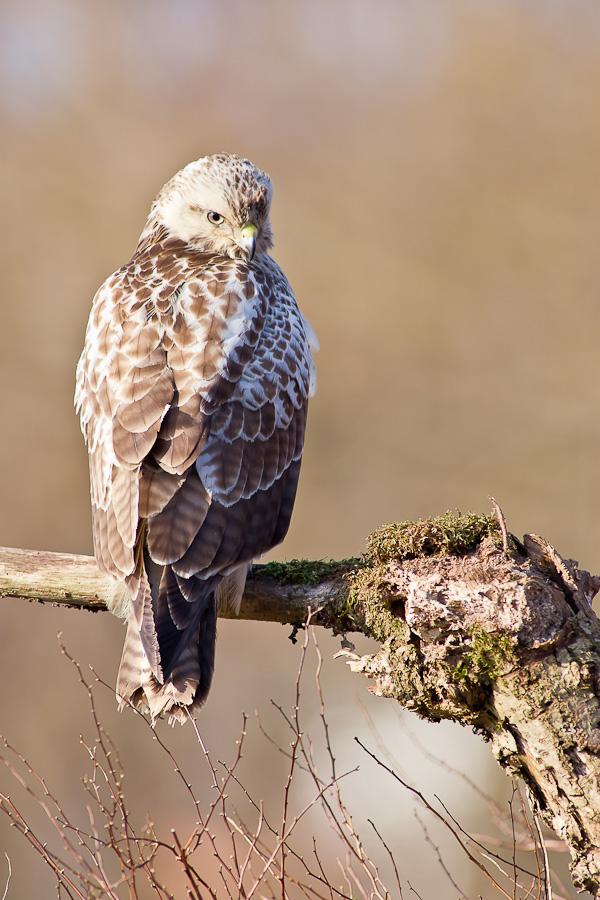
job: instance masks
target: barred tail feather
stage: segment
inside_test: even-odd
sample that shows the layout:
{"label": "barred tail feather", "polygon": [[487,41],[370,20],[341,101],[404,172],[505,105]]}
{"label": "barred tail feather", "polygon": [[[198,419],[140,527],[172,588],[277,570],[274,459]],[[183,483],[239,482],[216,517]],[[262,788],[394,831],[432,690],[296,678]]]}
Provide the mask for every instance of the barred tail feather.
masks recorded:
{"label": "barred tail feather", "polygon": [[117,680],[116,693],[120,711],[128,702],[139,708],[143,707],[145,695],[145,686],[154,683],[158,685],[159,683],[153,673],[144,650],[138,626],[133,615],[130,615]]}
{"label": "barred tail feather", "polygon": [[127,586],[136,589],[136,596],[130,599],[130,613],[116,689],[120,710],[129,702],[140,711],[149,713],[153,721],[162,716],[168,716],[171,723],[177,719],[183,722],[192,710],[203,706],[208,696],[212,680],[215,658],[218,578],[179,580],[166,565],[158,589],[152,584],[152,604],[154,615],[155,638],[159,649],[160,664],[148,650],[148,616],[140,617],[136,612],[142,604],[148,609],[147,577],[133,580]]}

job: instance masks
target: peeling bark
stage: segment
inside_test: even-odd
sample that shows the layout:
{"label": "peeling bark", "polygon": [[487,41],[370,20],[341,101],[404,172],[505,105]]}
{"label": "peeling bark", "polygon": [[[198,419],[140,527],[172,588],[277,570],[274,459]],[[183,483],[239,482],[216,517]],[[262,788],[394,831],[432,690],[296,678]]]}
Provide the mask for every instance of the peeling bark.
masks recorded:
{"label": "peeling bark", "polygon": [[373,574],[367,576],[360,592],[367,628],[383,643],[379,653],[360,658],[347,653],[352,669],[375,679],[374,693],[391,698],[429,720],[450,719],[473,726],[491,746],[498,763],[512,775],[523,779],[543,819],[570,846],[574,884],[600,897],[600,624],[591,608],[591,600],[600,587],[600,580],[577,568],[575,561],[562,559],[544,540],[528,534],[521,552],[504,554],[489,537],[468,556],[388,562],[376,571],[377,590],[372,590]]}
{"label": "peeling bark", "polygon": [[[573,560],[563,560],[543,539],[526,534],[523,545],[512,539],[509,545],[491,530],[474,548],[456,553],[430,546],[430,532],[418,545],[426,555],[406,559],[407,551],[393,553],[393,541],[361,562],[352,560],[341,563],[302,563],[300,579],[311,583],[297,583],[298,563],[291,578],[293,564],[257,568],[249,580],[241,617],[301,624],[309,607],[320,610],[312,620],[338,631],[360,630],[382,643],[379,652],[362,658],[344,650],[353,669],[375,679],[374,693],[391,698],[429,720],[451,719],[473,727],[491,746],[498,763],[512,775],[523,778],[542,817],[571,848],[573,883],[600,898],[600,624],[591,608],[591,600],[600,587],[600,580],[579,569]],[[88,557],[0,549],[0,594],[100,609],[111,585]]]}

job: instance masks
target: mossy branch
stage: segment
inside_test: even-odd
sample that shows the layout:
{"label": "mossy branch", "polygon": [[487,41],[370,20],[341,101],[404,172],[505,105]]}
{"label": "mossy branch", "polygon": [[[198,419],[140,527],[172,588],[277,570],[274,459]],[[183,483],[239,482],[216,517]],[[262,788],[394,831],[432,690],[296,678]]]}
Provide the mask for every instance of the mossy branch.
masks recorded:
{"label": "mossy branch", "polygon": [[[522,543],[507,533],[502,517],[449,514],[422,522],[387,525],[370,536],[364,558],[330,562],[305,560],[256,566],[247,584],[241,617],[302,625],[309,609],[318,610],[312,621],[340,631],[361,631],[379,640],[379,652],[362,658],[344,650],[352,669],[374,679],[373,692],[396,700],[431,721],[447,718],[474,727],[490,744],[499,763],[512,774],[523,779],[541,816],[570,845],[574,883],[600,897],[600,624],[591,609],[591,600],[600,587],[600,579],[578,569],[577,563],[563,558],[541,538],[526,534]],[[87,557],[0,548],[0,595],[69,605],[94,610],[102,609],[114,586]]]}
{"label": "mossy branch", "polygon": [[[278,622],[300,627],[306,620],[309,608],[321,610],[312,621],[338,630],[351,631],[360,630],[360,625],[347,615],[347,604],[350,584],[345,576],[360,564],[360,559],[335,562],[293,560],[289,562],[254,566],[248,578],[239,618],[228,612],[222,613],[225,618]],[[17,598],[98,612],[107,609],[107,601],[116,591],[115,581],[101,573],[92,557],[81,555],[0,547],[0,598]]]}

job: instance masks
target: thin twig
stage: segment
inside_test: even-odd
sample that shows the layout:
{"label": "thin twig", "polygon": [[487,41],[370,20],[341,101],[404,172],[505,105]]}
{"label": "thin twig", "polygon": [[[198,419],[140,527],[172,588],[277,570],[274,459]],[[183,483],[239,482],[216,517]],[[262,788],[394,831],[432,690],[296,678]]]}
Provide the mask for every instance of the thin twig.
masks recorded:
{"label": "thin twig", "polygon": [[6,900],[8,893],[12,872],[10,856],[5,851],[5,857],[7,861],[8,868],[7,881],[6,879],[5,889],[1,900]]}
{"label": "thin twig", "polygon": [[402,900],[402,889],[399,874],[393,853],[377,828],[374,822],[369,817],[367,820],[374,830],[383,846],[387,852],[393,867],[394,872],[399,893],[400,900]]}
{"label": "thin twig", "polygon": [[422,793],[410,785],[402,779],[388,766],[380,760],[364,746],[358,737],[353,738],[362,748],[376,763],[387,771],[405,788],[417,796],[424,805],[451,833],[465,854],[476,867],[480,869],[498,890],[509,900],[511,900],[510,896],[502,888],[479,860],[477,860],[462,841],[458,833],[450,824],[426,799]]}
{"label": "thin twig", "polygon": [[424,835],[426,843],[432,848],[436,856],[438,863],[442,869],[446,877],[453,887],[461,896],[464,900],[468,900],[468,899],[453,877],[452,874],[445,863],[439,848],[431,838],[425,824],[419,816],[415,809],[414,814],[416,819],[419,823]]}
{"label": "thin twig", "polygon": [[494,506],[500,529],[503,542],[503,552],[507,555],[509,548],[509,539],[505,517],[499,505],[494,497],[489,497]]}

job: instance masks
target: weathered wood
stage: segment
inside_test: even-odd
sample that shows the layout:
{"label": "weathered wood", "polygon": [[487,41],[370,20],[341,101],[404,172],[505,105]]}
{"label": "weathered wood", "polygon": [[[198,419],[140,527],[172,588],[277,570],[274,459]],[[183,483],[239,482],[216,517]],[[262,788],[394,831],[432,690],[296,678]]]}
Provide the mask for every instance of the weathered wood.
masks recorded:
{"label": "weathered wood", "polygon": [[96,611],[106,609],[105,597],[113,590],[111,579],[99,572],[93,557],[72,554],[0,547],[0,597],[12,597],[77,607]]}
{"label": "weathered wood", "polygon": [[[115,581],[100,572],[93,557],[72,554],[0,547],[0,598],[9,597],[31,600],[96,611],[106,610],[106,600],[115,592]],[[324,578],[316,584],[281,583],[268,574],[269,567],[258,565],[248,577],[240,618],[244,620],[268,621],[294,625],[305,623],[309,607],[321,610],[312,621],[334,628],[343,625],[343,631],[355,630],[359,627],[347,618],[342,624],[338,620],[338,611],[345,606],[350,586],[341,579],[342,570],[337,565],[335,577]],[[231,612],[224,612],[222,617],[237,618]]]}
{"label": "weathered wood", "polygon": [[[511,774],[524,780],[542,817],[570,847],[574,883],[600,898],[600,624],[591,608],[591,600],[600,587],[600,579],[580,570],[573,560],[565,560],[541,538],[526,534],[523,544],[493,528],[485,517],[446,518],[388,527],[372,537],[366,560],[333,564],[307,563],[260,567],[248,581],[241,617],[302,625],[309,607],[319,610],[317,622],[339,630],[360,630],[381,642],[379,652],[362,658],[345,651],[352,668],[375,680],[374,693],[394,699],[431,721],[448,718],[473,727],[489,742],[499,763]],[[105,608],[104,599],[114,587],[89,557],[0,548],[0,595],[100,610]]]}
{"label": "weathered wood", "polygon": [[600,586],[600,579],[578,569],[576,562],[562,559],[542,538],[526,534],[523,545],[506,553],[489,537],[468,555],[398,561],[388,554],[379,559],[355,587],[368,631],[382,643],[379,652],[361,658],[345,651],[352,669],[375,679],[374,694],[392,698],[430,720],[451,719],[473,727],[490,743],[496,759],[510,774],[523,779],[541,816],[570,847],[574,885],[600,897],[600,624],[590,605]]}

